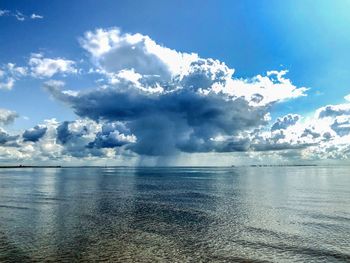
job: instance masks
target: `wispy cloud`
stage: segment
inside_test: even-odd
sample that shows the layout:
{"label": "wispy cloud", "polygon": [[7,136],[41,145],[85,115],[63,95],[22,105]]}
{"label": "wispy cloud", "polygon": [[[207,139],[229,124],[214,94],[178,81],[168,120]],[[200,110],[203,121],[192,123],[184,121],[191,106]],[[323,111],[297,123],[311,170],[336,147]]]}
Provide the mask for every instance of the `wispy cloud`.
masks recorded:
{"label": "wispy cloud", "polygon": [[41,15],[39,15],[34,13],[29,17],[32,19],[42,19],[45,18]]}
{"label": "wispy cloud", "polygon": [[10,14],[10,11],[6,10],[0,10],[0,16],[6,16]]}
{"label": "wispy cloud", "polygon": [[17,10],[15,11],[6,10],[4,9],[5,10],[0,10],[0,17],[13,17],[17,20],[22,22],[26,20],[33,20],[42,19],[45,18],[41,15],[33,13],[31,15],[27,15]]}

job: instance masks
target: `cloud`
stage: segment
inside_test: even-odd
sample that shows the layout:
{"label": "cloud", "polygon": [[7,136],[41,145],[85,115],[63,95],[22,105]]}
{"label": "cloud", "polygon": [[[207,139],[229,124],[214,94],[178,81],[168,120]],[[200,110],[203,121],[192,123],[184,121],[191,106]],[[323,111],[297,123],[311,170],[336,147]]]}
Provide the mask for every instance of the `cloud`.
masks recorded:
{"label": "cloud", "polygon": [[31,71],[32,76],[39,78],[47,77],[49,78],[58,73],[65,74],[75,74],[77,73],[77,69],[75,67],[75,62],[71,60],[67,60],[62,58],[46,58],[41,54],[34,53],[31,56],[28,63]]}
{"label": "cloud", "polygon": [[137,140],[135,135],[129,133],[131,132],[126,128],[124,124],[119,122],[115,122],[113,123],[106,123],[102,125],[101,131],[96,134],[96,137],[94,141],[89,143],[87,147],[94,148],[111,148],[120,147],[124,145],[136,143]]}
{"label": "cloud", "polygon": [[233,134],[239,131],[266,124],[267,107],[253,107],[245,100],[241,98],[233,99],[221,94],[212,93],[204,94],[186,89],[182,89],[162,94],[149,93],[132,86],[122,86],[98,89],[72,95],[61,90],[56,86],[47,83],[46,87],[54,97],[64,102],[74,109],[77,115],[81,117],[87,117],[96,121],[121,121],[136,137],[138,142],[129,148],[140,154],[151,155],[165,155],[172,154],[178,150],[193,151],[193,147],[188,144],[200,141],[204,143],[219,134]]}
{"label": "cloud", "polygon": [[[325,159],[331,159],[342,160],[350,158],[350,115],[323,118],[319,118],[316,110],[315,116],[291,123],[287,121],[288,125],[276,130],[270,128],[266,121],[256,129],[237,129],[226,134],[221,131],[220,135],[205,139],[214,134],[210,131],[212,124],[208,122],[207,126],[195,125],[190,128],[182,122],[174,122],[174,118],[167,118],[167,114],[159,114],[131,121],[115,121],[111,119],[99,119],[93,120],[86,118],[73,121],[58,122],[54,120],[50,120],[24,132],[20,141],[20,135],[11,135],[1,129],[0,136],[0,156],[8,156],[5,158],[40,160],[58,160],[70,162],[80,160],[114,159],[118,156],[136,156],[132,154],[164,157],[178,152],[197,153],[220,152],[218,153],[233,152],[247,153],[255,162],[262,156],[270,156],[270,161],[283,162],[287,160],[296,162],[309,161],[319,161]],[[271,126],[279,121],[296,119],[294,114],[289,114],[284,117],[279,118]],[[188,136],[184,136],[184,132],[192,131]],[[199,128],[194,133],[194,128]]]}
{"label": "cloud", "polygon": [[38,125],[33,128],[29,129],[24,132],[22,136],[24,141],[26,142],[27,141],[36,142],[45,135],[46,131],[47,131],[47,127],[46,127],[42,125]]}
{"label": "cloud", "polygon": [[23,21],[26,19],[26,16],[20,12],[19,11],[15,11],[17,12],[13,13],[13,15],[17,20],[22,22]]}
{"label": "cloud", "polygon": [[140,34],[122,34],[119,29],[114,28],[109,30],[99,29],[87,32],[80,40],[81,45],[89,52],[98,72],[107,78],[109,84],[99,88],[75,92],[62,89],[63,83],[45,83],[46,88],[54,98],[64,102],[81,118],[88,118],[97,122],[121,122],[135,138],[132,143],[117,131],[110,133],[100,133],[98,137],[90,146],[103,147],[126,144],[125,148],[139,154],[156,156],[171,155],[181,152],[240,151],[246,148],[246,143],[241,146],[238,141],[232,140],[225,143],[212,140],[218,137],[233,136],[243,131],[254,129],[267,124],[269,120],[269,110],[273,104],[305,95],[306,87],[297,88],[285,77],[286,71],[279,72],[275,71],[269,72],[264,76],[259,75],[249,79],[238,79],[233,77],[234,70],[227,67],[224,63],[214,59],[204,59],[195,54],[183,53],[161,46],[148,37]]}
{"label": "cloud", "polygon": [[[23,132],[19,135],[11,135],[2,130],[3,143],[0,142],[0,157],[3,150],[8,158],[31,158],[37,160],[91,160],[95,158],[118,158],[118,156],[134,156],[152,158],[177,156],[184,153],[239,152],[249,156],[269,155],[279,160],[291,158],[295,160],[314,160],[331,158],[346,159],[350,157],[350,107],[348,102],[336,105],[328,105],[315,111],[314,116],[305,118],[293,113],[280,117],[271,123],[270,111],[275,104],[305,96],[308,88],[295,86],[287,77],[287,70],[272,71],[249,78],[236,78],[234,69],[228,67],[224,62],[210,58],[201,58],[198,54],[180,52],[160,45],[147,36],[139,34],[126,34],[115,28],[89,31],[78,41],[86,51],[93,66],[90,73],[99,75],[98,86],[94,88],[68,90],[64,81],[50,80],[45,82],[44,86],[51,96],[72,109],[77,116],[77,120],[60,122],[49,120]],[[16,80],[21,76],[30,76],[41,79],[50,78],[58,74],[76,74],[78,70],[74,61],[61,58],[47,58],[40,54],[32,54],[27,67],[18,67],[12,64],[2,68],[0,74],[0,81]]]}
{"label": "cloud", "polygon": [[188,68],[192,62],[198,60],[198,55],[193,53],[191,54],[178,52],[160,45],[147,36],[140,34],[124,34],[117,28],[109,29],[98,29],[94,31],[88,31],[80,40],[81,46],[90,53],[92,62],[99,68],[100,72],[108,76],[111,81],[115,80],[115,74],[122,70],[132,70],[142,76],[145,81],[154,83],[154,81],[165,81],[169,82],[173,77],[182,75],[182,72],[187,72]]}
{"label": "cloud", "polygon": [[350,94],[344,97],[344,99],[349,102],[350,102]]}
{"label": "cloud", "polygon": [[91,56],[91,60],[97,68],[96,72],[106,75],[110,84],[115,84],[128,80],[145,89],[172,90],[181,87],[201,91],[205,93],[211,92],[222,93],[236,97],[243,97],[251,103],[260,106],[304,96],[308,88],[294,86],[289,79],[285,78],[287,71],[270,71],[265,75],[258,75],[249,79],[233,78],[234,70],[227,67],[224,63],[214,59],[203,59],[194,53],[184,53],[159,45],[149,37],[141,34],[124,34],[117,28],[99,29],[93,31],[88,31],[80,40],[82,47],[88,51]]}
{"label": "cloud", "polygon": [[342,116],[335,119],[333,123],[332,123],[330,127],[336,132],[336,134],[340,136],[341,137],[348,135],[350,135],[350,114],[348,115]]}
{"label": "cloud", "polygon": [[[61,155],[74,157],[79,158],[89,157],[93,156],[97,156],[101,157],[106,156],[108,151],[103,150],[104,147],[94,147],[94,143],[97,140],[102,128],[102,125],[96,122],[90,120],[84,119],[78,119],[80,120],[72,121],[68,122],[68,121],[63,122],[57,126],[56,131],[56,143],[62,146]],[[115,156],[114,148],[113,150],[114,156]]]}
{"label": "cloud", "polygon": [[102,124],[86,119],[80,119],[72,121],[57,122],[55,119],[47,120],[43,123],[25,131],[21,134],[10,134],[0,128],[0,160],[14,161],[47,162],[54,161],[71,163],[76,162],[92,161],[93,160],[97,162],[101,159],[108,158],[112,160],[116,158],[123,151],[126,155],[128,150],[122,148],[127,143],[133,143],[136,139],[126,129],[121,123],[108,123]]}
{"label": "cloud", "polygon": [[8,10],[0,10],[0,16],[5,16],[9,15],[10,11]]}
{"label": "cloud", "polygon": [[43,17],[44,16],[33,13],[29,16],[24,14],[21,12],[17,10],[15,12],[8,10],[0,10],[0,17],[2,16],[6,16],[13,17],[17,20],[21,22],[22,22],[29,19],[34,20],[39,19],[43,19]]}
{"label": "cloud", "polygon": [[0,146],[14,147],[18,147],[17,140],[20,137],[16,135],[11,135],[6,132],[6,131],[1,128],[0,129]]}
{"label": "cloud", "polygon": [[34,13],[32,14],[31,14],[30,18],[35,20],[36,19],[41,19],[45,18],[41,15],[39,15]]}
{"label": "cloud", "polygon": [[25,67],[20,67],[13,63],[7,63],[0,68],[0,89],[7,90],[11,90],[14,86],[15,82],[20,78],[27,75],[27,68]]}
{"label": "cloud", "polygon": [[0,108],[0,124],[2,124],[6,125],[14,122],[14,121],[18,116],[19,115],[15,112],[10,110]]}
{"label": "cloud", "polygon": [[[270,133],[261,131],[258,131],[256,137],[257,139],[256,144],[259,145],[257,149],[264,143],[264,141],[272,142],[273,147],[280,147],[286,150],[291,149],[294,147],[300,147],[300,159],[314,160],[329,159],[333,159],[342,160],[350,158],[350,103],[345,104],[329,105],[320,108],[315,111],[314,117],[307,118],[303,121],[296,121],[294,124],[294,119],[290,117],[286,118],[288,125],[285,129],[279,130],[274,130]],[[284,118],[279,118],[279,121],[286,119]],[[287,120],[293,120],[292,123]]]}
{"label": "cloud", "polygon": [[10,77],[11,78],[7,78],[7,79],[2,81],[1,83],[0,81],[0,89],[5,90],[11,90],[13,88],[15,81],[15,79],[14,79]]}
{"label": "cloud", "polygon": [[18,66],[13,63],[9,63],[5,64],[0,67],[0,89],[7,90],[11,90],[14,86],[16,81],[25,77],[30,77],[42,79],[45,78],[50,78],[54,76],[59,74],[65,76],[69,74],[77,74],[78,70],[74,61],[61,58],[46,58],[42,54],[32,53],[27,66]]}
{"label": "cloud", "polygon": [[347,104],[329,105],[328,105],[317,110],[318,119],[319,118],[335,117],[337,116],[346,115],[350,114],[350,103],[345,103]]}
{"label": "cloud", "polygon": [[294,114],[289,114],[285,116],[277,119],[277,121],[272,125],[271,130],[272,131],[278,130],[281,129],[285,129],[292,125],[295,125],[300,118],[300,115]]}

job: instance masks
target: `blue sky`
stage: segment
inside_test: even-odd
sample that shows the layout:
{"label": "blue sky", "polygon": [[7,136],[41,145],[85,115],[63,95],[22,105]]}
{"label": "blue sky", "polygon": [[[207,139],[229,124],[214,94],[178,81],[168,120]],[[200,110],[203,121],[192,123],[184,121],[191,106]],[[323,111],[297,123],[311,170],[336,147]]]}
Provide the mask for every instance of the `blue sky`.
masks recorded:
{"label": "blue sky", "polygon": [[[344,97],[350,93],[350,68],[348,64],[350,60],[350,18],[348,14],[350,3],[346,1],[142,1],[103,1],[0,1],[0,10],[7,10],[8,14],[0,16],[0,65],[11,63],[25,67],[34,52],[48,58],[62,58],[76,62],[75,67],[86,72],[91,66],[91,54],[81,46],[80,40],[87,31],[93,31],[98,28],[107,30],[116,27],[124,33],[147,35],[159,45],[184,53],[196,53],[202,58],[213,58],[225,63],[228,67],[235,70],[234,77],[246,79],[273,70],[288,70],[287,78],[297,87],[308,87],[307,96],[302,96],[273,105],[269,111],[272,123],[279,117],[289,114],[297,114],[310,117],[318,109],[326,105],[337,105],[345,102]],[[81,116],[74,115],[74,106],[68,107],[66,102],[53,98],[43,87],[44,79],[25,76],[17,79],[11,90],[0,90],[0,107],[14,111],[20,116],[11,124],[5,126],[6,130],[16,132],[31,128],[47,119],[55,118],[59,121],[73,121]],[[98,76],[91,74],[58,74],[51,79],[64,80],[69,89],[78,90],[94,89]],[[14,15],[17,11],[26,16],[24,21],[19,21]],[[39,19],[30,19],[32,13],[43,17]]]}

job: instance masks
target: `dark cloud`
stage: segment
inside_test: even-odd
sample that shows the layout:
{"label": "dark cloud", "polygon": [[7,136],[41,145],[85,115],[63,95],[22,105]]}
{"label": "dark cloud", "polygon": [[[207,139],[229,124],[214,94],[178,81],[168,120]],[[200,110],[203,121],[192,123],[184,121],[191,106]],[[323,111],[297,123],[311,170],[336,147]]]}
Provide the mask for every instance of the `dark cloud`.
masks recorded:
{"label": "dark cloud", "polygon": [[302,137],[306,137],[310,136],[314,139],[318,138],[322,135],[321,134],[315,131],[311,128],[305,128],[301,136]]}
{"label": "dark cloud", "polygon": [[337,118],[331,126],[330,126],[337,134],[338,135],[342,137],[350,134],[350,118],[346,120],[337,120]]}
{"label": "dark cloud", "polygon": [[20,137],[17,135],[11,135],[4,131],[0,129],[0,145],[2,146],[17,147],[19,146],[17,142],[17,139]]}
{"label": "dark cloud", "polygon": [[121,147],[121,146],[135,142],[136,140],[133,135],[131,135],[128,129],[121,123],[105,123],[102,127],[102,131],[97,133],[94,141],[89,143],[88,146],[90,148],[112,148]]}
{"label": "dark cloud", "polygon": [[278,130],[281,129],[285,129],[289,127],[290,126],[294,125],[299,121],[300,117],[299,115],[293,114],[289,114],[285,116],[277,119],[277,121],[272,125],[271,130],[272,131]]}
{"label": "dark cloud", "polygon": [[[170,155],[178,151],[194,152],[199,151],[216,151],[215,144],[211,143],[212,138],[221,135],[233,135],[243,130],[266,124],[266,114],[269,106],[254,107],[242,98],[232,98],[217,93],[203,94],[189,89],[181,89],[166,93],[158,94],[151,94],[135,88],[121,87],[113,87],[83,92],[76,95],[71,95],[60,90],[56,86],[48,85],[49,91],[57,98],[72,107],[78,116],[94,120],[111,122],[116,121],[124,122],[126,127],[136,136],[138,142],[127,147],[137,153],[147,155]],[[100,134],[98,139],[92,144],[103,146],[114,143],[121,144],[105,134]],[[64,142],[70,135],[65,124],[58,128],[58,141]],[[199,147],[198,143],[203,144]]]}
{"label": "dark cloud", "polygon": [[73,134],[73,133],[69,128],[69,124],[72,122],[67,121],[63,121],[57,128],[57,142],[61,144],[66,144],[67,142],[75,137],[80,136],[84,133],[84,130],[86,133],[86,127],[83,128],[83,133],[77,133]]}
{"label": "dark cloud", "polygon": [[34,128],[26,130],[23,134],[22,136],[24,141],[26,142],[27,141],[36,142],[45,135],[46,131],[47,131],[47,127],[36,125]]}
{"label": "dark cloud", "polygon": [[292,144],[289,142],[277,143],[269,141],[265,142],[261,142],[257,144],[252,144],[251,146],[251,150],[256,151],[274,151],[291,150],[295,150],[304,149],[311,146],[318,145],[315,143],[298,143]]}
{"label": "dark cloud", "polygon": [[322,108],[318,110],[318,117],[320,118],[331,117],[335,117],[343,115],[350,115],[350,104],[342,104],[340,105],[329,105]]}
{"label": "dark cloud", "polygon": [[79,157],[86,157],[91,155],[91,151],[87,147],[90,142],[95,135],[94,130],[91,126],[91,123],[80,120],[76,121],[65,121],[60,124],[56,129],[57,133],[56,139],[57,143],[63,145],[63,154],[68,156]]}

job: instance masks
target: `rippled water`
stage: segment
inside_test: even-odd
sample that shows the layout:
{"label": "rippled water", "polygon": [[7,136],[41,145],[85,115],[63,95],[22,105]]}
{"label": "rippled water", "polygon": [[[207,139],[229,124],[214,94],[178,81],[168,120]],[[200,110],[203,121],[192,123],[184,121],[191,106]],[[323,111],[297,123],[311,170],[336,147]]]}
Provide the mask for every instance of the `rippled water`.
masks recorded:
{"label": "rippled water", "polygon": [[79,261],[142,262],[350,262],[350,167],[267,167],[263,168],[68,168],[46,169],[0,169],[0,262],[75,262]]}

